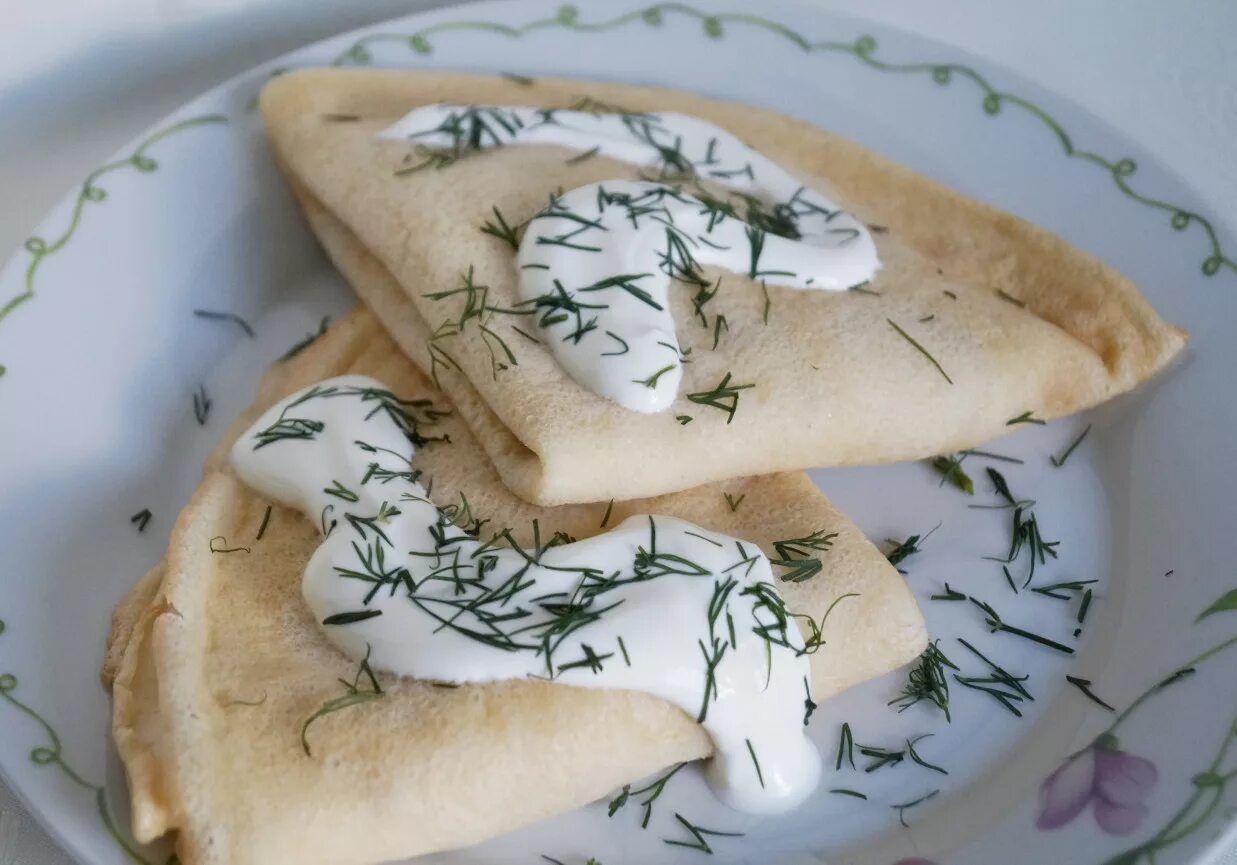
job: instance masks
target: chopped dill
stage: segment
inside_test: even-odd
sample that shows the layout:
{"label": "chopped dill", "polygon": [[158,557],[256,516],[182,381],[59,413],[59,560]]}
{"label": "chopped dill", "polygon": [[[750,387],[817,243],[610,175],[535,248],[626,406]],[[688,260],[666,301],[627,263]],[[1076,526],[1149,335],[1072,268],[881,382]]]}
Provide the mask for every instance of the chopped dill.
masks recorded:
{"label": "chopped dill", "polygon": [[285,362],[300,354],[319,338],[326,333],[330,323],[330,316],[325,316],[320,320],[317,332],[311,332],[288,349],[284,354],[279,357],[278,362]]}
{"label": "chopped dill", "polygon": [[831,788],[828,792],[832,794],[843,795],[863,800],[867,800],[868,796],[858,791],[846,788]]}
{"label": "chopped dill", "polygon": [[741,494],[736,498],[728,492],[722,493],[731,513],[736,512],[739,507],[745,498],[747,494]]}
{"label": "chopped dill", "polygon": [[954,679],[965,687],[985,693],[994,699],[1015,716],[1020,718],[1023,712],[1014,704],[1026,701],[1034,701],[1033,697],[1023,684],[1030,676],[1015,676],[983,654],[965,639],[958,638],[959,642],[988,666],[989,674],[985,676],[962,676],[954,673]]}
{"label": "chopped dill", "polygon": [[488,220],[481,226],[480,231],[497,239],[509,245],[513,251],[517,251],[519,247],[518,231],[521,226],[511,227],[497,207],[493,205],[492,210],[494,217],[493,221]]}
{"label": "chopped dill", "polygon": [[600,152],[600,146],[595,146],[588,150],[584,151],[566,159],[564,164],[573,165],[589,160]]}
{"label": "chopped dill", "polygon": [[632,383],[640,384],[650,389],[655,389],[660,378],[666,373],[678,368],[676,364],[670,364],[660,369],[645,379],[636,380],[632,380]]}
{"label": "chopped dill", "polygon": [[754,766],[761,788],[765,789],[765,783],[763,779],[763,775],[756,753],[750,739],[744,739]]}
{"label": "chopped dill", "polygon": [[922,734],[907,740],[907,752],[913,762],[923,767],[941,774],[948,775],[948,771],[942,767],[926,760],[917,752],[915,745],[920,741],[935,734]]}
{"label": "chopped dill", "polygon": [[886,318],[887,323],[924,357],[931,363],[945,380],[952,385],[953,381],[933,355],[896,323],[891,319]]}
{"label": "chopped dill", "polygon": [[999,298],[1020,308],[1026,308],[1026,303],[1019,299],[998,288],[996,289],[996,293]]}
{"label": "chopped dill", "polygon": [[930,596],[930,600],[941,601],[965,601],[968,597],[964,594],[955,590],[946,582],[944,585],[944,592]]}
{"label": "chopped dill", "polygon": [[131,524],[135,524],[139,533],[143,532],[152,518],[152,513],[147,507],[132,516],[129,520]]}
{"label": "chopped dill", "polygon": [[1093,702],[1111,712],[1116,712],[1115,708],[1097,696],[1091,689],[1092,681],[1066,674],[1065,679],[1074,686]]}
{"label": "chopped dill", "polygon": [[272,505],[267,505],[258,531],[255,537],[255,541],[260,541],[264,537],[272,512]]}
{"label": "chopped dill", "polygon": [[680,763],[644,787],[633,790],[630,785],[624,785],[620,794],[610,801],[608,807],[608,816],[613,817],[615,813],[626,805],[630,797],[649,794],[640,804],[643,809],[641,828],[647,828],[653,809],[653,805],[663,792],[670,779],[684,767],[687,763]]}
{"label": "chopped dill", "polygon": [[713,850],[706,840],[705,836],[716,837],[742,837],[744,833],[738,832],[727,832],[710,829],[694,825],[680,814],[676,812],[673,817],[692,835],[692,841],[684,841],[668,839],[662,839],[668,845],[685,847],[691,849],[696,849],[711,855]]}
{"label": "chopped dill", "polygon": [[208,395],[204,385],[199,384],[198,388],[193,394],[193,408],[195,419],[200,426],[205,426],[212,405],[212,401]]}
{"label": "chopped dill", "polygon": [[[209,542],[209,548],[211,553],[231,553],[241,551],[247,553],[251,552],[250,548],[242,546],[231,547],[227,547],[227,540],[225,536],[219,535],[211,538]],[[217,546],[216,542],[221,542],[223,546]]]}
{"label": "chopped dill", "polygon": [[958,455],[941,455],[932,460],[931,465],[941,476],[941,485],[948,482],[968,495],[974,495],[974,485],[972,480],[962,467],[962,463],[967,454]]}
{"label": "chopped dill", "polygon": [[904,541],[899,542],[894,539],[886,539],[886,543],[893,547],[886,553],[886,557],[890,564],[897,566],[906,559],[920,551],[923,543],[941,526],[938,522],[938,525],[923,535],[916,534],[908,536]]}
{"label": "chopped dill", "polygon": [[849,762],[852,769],[856,768],[854,757],[854,749],[855,747],[852,730],[848,722],[842,724],[835,763],[835,771],[840,770],[844,761]]}
{"label": "chopped dill", "polygon": [[249,338],[254,338],[255,334],[254,330],[246,320],[237,314],[229,312],[224,312],[201,309],[193,309],[194,316],[205,319],[224,322],[229,322],[237,326],[243,330]]}
{"label": "chopped dill", "polygon": [[676,421],[682,426],[684,426],[692,421],[694,417],[687,415],[676,415]]}
{"label": "chopped dill", "polygon": [[1010,625],[1002,620],[999,614],[988,604],[977,599],[973,596],[969,596],[969,600],[985,614],[985,622],[992,633],[1005,632],[1056,650],[1066,654],[1074,654],[1074,649],[1051,639],[1030,631]]}
{"label": "chopped dill", "polygon": [[921,655],[918,663],[909,670],[907,680],[900,695],[889,701],[888,705],[896,705],[900,713],[922,701],[926,700],[937,706],[945,715],[947,722],[951,722],[949,686],[945,671],[946,667],[955,671],[961,671],[939,648],[939,639],[929,644]]}
{"label": "chopped dill", "polygon": [[1027,423],[1027,424],[1042,425],[1046,424],[1045,420],[1034,417],[1033,412],[1029,410],[1017,416],[1006,421],[1005,426],[1012,426]]}
{"label": "chopped dill", "polygon": [[732,374],[728,371],[718,385],[711,390],[687,394],[687,399],[691,402],[720,410],[727,414],[727,424],[731,423],[737,410],[741,391],[755,387],[754,384],[731,385]]}
{"label": "chopped dill", "polygon": [[940,793],[940,789],[935,789],[930,792],[912,801],[905,803],[889,806],[897,812],[900,824],[905,828],[910,828],[905,820],[905,811],[917,806],[935,797]]}
{"label": "chopped dill", "polygon": [[599,528],[606,528],[612,513],[614,503],[614,499],[610,499],[608,503],[600,524]]}
{"label": "chopped dill", "polygon": [[[313,757],[307,738],[308,729],[317,720],[325,716],[344,709],[386,696],[373,672],[369,662],[372,647],[367,644],[366,655],[361,661],[351,684],[342,678],[338,680],[346,690],[345,694],[327,701],[304,722],[301,731],[301,743],[306,757]],[[363,691],[360,680],[363,675],[368,679],[369,689]]]}
{"label": "chopped dill", "polygon": [[1054,467],[1059,468],[1063,466],[1075,450],[1083,441],[1092,429],[1090,424],[1072,442],[1059,457],[1055,456],[1050,456],[1050,462]]}

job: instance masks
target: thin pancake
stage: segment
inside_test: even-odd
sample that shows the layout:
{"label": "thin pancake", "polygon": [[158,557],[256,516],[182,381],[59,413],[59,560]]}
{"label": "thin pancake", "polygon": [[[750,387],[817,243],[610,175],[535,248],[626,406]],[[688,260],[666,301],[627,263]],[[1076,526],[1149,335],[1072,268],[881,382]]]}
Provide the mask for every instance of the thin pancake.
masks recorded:
{"label": "thin pancake", "polygon": [[[379,675],[385,696],[321,717],[307,731],[312,757],[302,751],[301,727],[323,704],[346,693],[339,680],[353,681],[358,665],[331,647],[299,595],[302,568],[319,541],[318,527],[289,509],[273,506],[261,540],[255,539],[269,504],[235,479],[226,466],[226,447],[266,406],[312,382],[343,373],[363,373],[398,385],[400,395],[445,401],[395,347],[369,312],[362,309],[336,325],[305,352],[267,373],[254,406],[236,424],[208,464],[206,479],[176,523],[160,587],[149,581],[124,607],[149,598],[135,624],[114,630],[114,641],[127,643],[115,681],[114,733],[128,772],[137,835],[142,841],[176,829],[178,854],[185,865],[269,863],[370,863],[467,845],[585,803],[668,764],[706,756],[711,744],[699,726],[677,708],[646,695],[524,680],[455,688]],[[922,617],[899,573],[800,473],[744,479],[646,501],[613,504],[609,525],[639,511],[678,516],[770,547],[773,539],[802,536],[816,529],[839,533],[823,558],[824,572],[806,583],[782,585],[789,608],[820,618],[834,601],[848,593],[828,620],[825,645],[812,658],[812,684],[817,700],[912,660],[926,645]],[[456,415],[440,422],[451,442],[426,445],[413,460],[440,505],[455,504],[465,494],[475,514],[513,528],[526,544],[531,522],[580,537],[596,533],[609,506],[603,503],[546,509],[528,504],[506,490],[465,423]],[[745,497],[733,511],[722,493]]]}
{"label": "thin pancake", "polygon": [[[1128,390],[1166,365],[1185,345],[1185,333],[1163,322],[1126,278],[1044,230],[966,198],[845,140],[780,114],[676,91],[544,78],[529,86],[498,78],[422,72],[311,70],[281,76],[266,86],[261,101],[272,145],[330,255],[410,357],[449,387],[508,486],[526,499],[545,504],[652,495],[730,477],[811,466],[864,464],[909,459],[970,447],[1007,431],[1006,421],[1027,411],[1045,419],[1086,408]],[[679,342],[692,352],[676,404],[660,415],[642,415],[596,396],[569,378],[545,349],[514,332],[531,321],[495,314],[488,323],[516,356],[516,365],[494,372],[495,343],[474,324],[436,342],[459,365],[432,360],[425,337],[461,314],[462,296],[433,300],[426,295],[457,287],[470,267],[496,308],[517,304],[515,259],[509,245],[479,232],[497,206],[512,226],[536,214],[551,192],[605,179],[636,177],[638,168],[600,157],[572,162],[562,148],[511,146],[469,155],[446,168],[396,176],[409,154],[407,143],[376,140],[376,133],[415,106],[435,102],[569,106],[583,94],[632,110],[673,110],[700,116],[737,134],[882,231],[875,236],[884,266],[869,288],[880,295],[767,289],[739,274],[721,274],[722,289],[706,308],[712,327],[701,327],[687,286],[671,292]],[[714,388],[728,372],[734,384],[750,384],[733,419],[685,398]],[[713,350],[717,314],[728,323]]]}

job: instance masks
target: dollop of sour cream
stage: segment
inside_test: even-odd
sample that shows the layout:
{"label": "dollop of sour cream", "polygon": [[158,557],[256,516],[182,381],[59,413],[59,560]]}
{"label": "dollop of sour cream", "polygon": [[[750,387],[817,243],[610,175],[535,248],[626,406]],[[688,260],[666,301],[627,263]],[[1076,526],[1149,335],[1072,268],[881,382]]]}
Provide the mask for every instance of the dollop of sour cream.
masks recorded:
{"label": "dollop of sour cream", "polygon": [[701,723],[716,746],[705,775],[721,799],[738,810],[768,814],[794,808],[814,790],[820,776],[820,757],[804,731],[805,697],[810,700],[809,665],[801,636],[774,588],[770,564],[756,545],[665,516],[633,516],[606,533],[578,541],[533,526],[536,548],[518,548],[509,535],[473,514],[467,502],[443,509],[432,504],[411,463],[429,409],[425,403],[400,400],[380,382],[364,376],[342,376],[308,387],[278,402],[238,439],[231,452],[231,463],[241,480],[263,495],[302,512],[322,527],[325,536],[305,567],[302,597],[330,640],[348,656],[396,674],[447,683],[475,683],[534,677],[580,687],[639,690],[674,704]]}
{"label": "dollop of sour cream", "polygon": [[[677,397],[684,360],[669,307],[669,284],[673,279],[709,289],[701,269],[710,265],[773,285],[802,290],[845,290],[870,280],[881,267],[873,238],[865,225],[725,130],[696,117],[675,113],[657,114],[435,104],[415,109],[378,135],[382,139],[405,140],[453,159],[468,151],[511,145],[559,145],[585,155],[599,154],[657,172],[656,177],[640,181],[618,180],[590,184],[550,198],[549,204],[530,221],[518,246],[519,292],[524,302],[534,307],[552,353],[576,382],[632,410],[649,413],[666,410]],[[702,184],[727,190],[720,198]]]}

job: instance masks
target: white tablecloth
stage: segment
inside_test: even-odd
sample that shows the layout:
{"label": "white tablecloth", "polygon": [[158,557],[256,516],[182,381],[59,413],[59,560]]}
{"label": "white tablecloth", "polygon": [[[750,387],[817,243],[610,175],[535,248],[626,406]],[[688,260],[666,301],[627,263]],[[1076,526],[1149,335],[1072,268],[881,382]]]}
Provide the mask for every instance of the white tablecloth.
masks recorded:
{"label": "white tablecloth", "polygon": [[[200,91],[260,61],[331,33],[443,3],[432,0],[40,0],[6,5],[0,40],[0,187],[6,192],[0,216],[0,249],[16,249],[39,218],[73,184],[137,132]],[[1002,0],[872,0],[868,3],[811,0],[822,6],[910,30],[991,59],[1074,99],[1176,169],[1198,192],[1218,229],[1231,238],[1237,217],[1237,57],[1232,45],[1237,29],[1237,4],[1229,0],[1192,0],[1180,4],[1155,0],[1040,0],[1034,4]],[[71,861],[43,832],[0,783],[0,865],[71,865]],[[1237,848],[1219,856],[1211,865],[1237,865]]]}

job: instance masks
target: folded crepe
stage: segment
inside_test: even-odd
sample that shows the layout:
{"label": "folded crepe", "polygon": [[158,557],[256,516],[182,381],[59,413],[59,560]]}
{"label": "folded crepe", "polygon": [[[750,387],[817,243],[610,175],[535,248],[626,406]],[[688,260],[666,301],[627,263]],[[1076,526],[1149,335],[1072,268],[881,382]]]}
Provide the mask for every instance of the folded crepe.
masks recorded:
{"label": "folded crepe", "polygon": [[[665,89],[553,79],[524,82],[492,77],[413,71],[310,70],[283,75],[266,85],[260,102],[274,152],[328,254],[410,357],[451,391],[461,415],[474,430],[508,487],[529,501],[550,504],[659,494],[725,478],[813,466],[851,465],[912,459],[969,447],[1008,431],[1005,422],[1028,411],[1043,420],[1083,409],[1128,390],[1164,367],[1185,346],[1185,332],[1164,322],[1126,278],[1052,234],[974,201],[833,134],[771,111]],[[738,136],[870,225],[883,266],[863,292],[799,291],[760,284],[745,275],[706,269],[722,286],[700,317],[692,303],[697,286],[672,285],[670,300],[680,347],[691,355],[674,405],[660,414],[641,414],[596,395],[567,375],[546,348],[523,337],[538,335],[535,323],[497,315],[472,324],[462,317],[463,295],[429,296],[460,287],[468,271],[494,308],[518,304],[516,255],[509,244],[480,230],[499,211],[512,227],[537,215],[550,194],[600,181],[638,178],[640,167],[551,145],[497,147],[476,152],[437,168],[403,172],[418,155],[413,142],[378,139],[377,135],[414,107],[435,103],[569,107],[583,100],[590,110],[675,111],[703,118]],[[729,375],[731,385],[747,384],[733,417],[686,398],[715,388]]]}
{"label": "folded crepe", "polygon": [[[573,808],[670,764],[709,756],[712,745],[700,726],[679,709],[643,693],[592,689],[528,680],[448,687],[378,673],[382,696],[376,697],[356,663],[332,647],[302,600],[300,586],[305,563],[321,539],[319,527],[292,510],[270,504],[236,479],[227,462],[228,447],[266,408],[294,391],[326,378],[355,372],[398,384],[399,395],[447,406],[443,397],[403,356],[367,310],[358,310],[263,379],[256,402],[235,425],[207,464],[205,480],[175,525],[166,561],[150,572],[117,608],[103,672],[114,693],[113,733],[129,779],[135,837],[144,842],[176,830],[178,856],[185,865],[268,863],[370,863],[463,846]],[[912,660],[927,644],[922,616],[899,573],[800,473],[735,480],[650,500],[543,508],[529,504],[507,491],[462,417],[442,417],[433,433],[450,438],[418,448],[413,462],[439,506],[458,505],[465,496],[473,514],[516,528],[518,542],[530,543],[529,524],[586,538],[634,513],[666,514],[755,541],[768,552],[774,539],[837,532],[820,574],[805,582],[778,585],[789,608],[818,620],[844,595],[824,626],[825,643],[812,657],[812,690],[817,700]],[[337,707],[305,727],[306,721],[330,704]]]}

